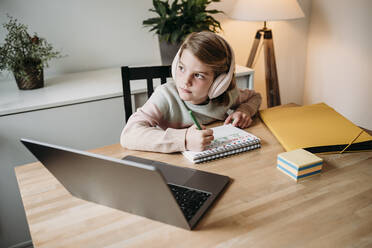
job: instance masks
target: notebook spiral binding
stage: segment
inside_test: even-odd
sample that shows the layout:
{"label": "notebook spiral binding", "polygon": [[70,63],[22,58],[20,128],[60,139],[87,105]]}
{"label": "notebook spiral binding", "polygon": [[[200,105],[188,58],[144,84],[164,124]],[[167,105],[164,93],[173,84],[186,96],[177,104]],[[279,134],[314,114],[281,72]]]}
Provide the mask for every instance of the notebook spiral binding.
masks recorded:
{"label": "notebook spiral binding", "polygon": [[239,144],[229,146],[228,148],[217,148],[207,151],[199,156],[195,157],[194,162],[196,163],[200,163],[232,155],[251,150],[256,149],[261,147],[260,140],[255,140],[253,141],[247,142]]}

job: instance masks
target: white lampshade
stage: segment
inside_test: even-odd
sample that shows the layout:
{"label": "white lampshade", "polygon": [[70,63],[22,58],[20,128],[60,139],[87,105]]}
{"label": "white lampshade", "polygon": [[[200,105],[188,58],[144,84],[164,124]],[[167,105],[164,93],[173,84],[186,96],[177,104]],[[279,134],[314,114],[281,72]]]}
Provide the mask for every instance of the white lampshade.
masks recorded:
{"label": "white lampshade", "polygon": [[296,0],[236,0],[234,5],[229,15],[233,19],[249,21],[275,21],[280,20],[295,19],[304,17],[304,13]]}

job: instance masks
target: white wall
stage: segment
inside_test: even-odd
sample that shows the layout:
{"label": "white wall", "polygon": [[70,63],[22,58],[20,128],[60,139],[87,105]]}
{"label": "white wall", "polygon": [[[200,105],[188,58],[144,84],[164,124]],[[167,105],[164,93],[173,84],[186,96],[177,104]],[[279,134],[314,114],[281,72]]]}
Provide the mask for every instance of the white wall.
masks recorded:
{"label": "white wall", "polygon": [[371,30],[372,18],[372,0],[356,0],[352,1],[346,0],[312,0],[312,12],[308,42],[308,50],[304,96],[304,104],[310,104],[320,102],[325,102],[356,124],[372,130],[372,78],[370,74],[372,67],[372,34]]}
{"label": "white wall", "polygon": [[[306,58],[307,38],[311,5],[310,0],[297,0],[305,14],[305,18],[294,20],[272,22],[268,22],[268,27],[272,29],[273,35],[274,47],[278,74],[281,99],[282,103],[292,103],[303,104],[303,96]],[[218,20],[220,20],[223,28],[221,35],[225,37],[230,43],[235,51],[237,63],[245,66],[247,62],[248,58],[254,39],[257,30],[263,28],[263,22],[250,22],[234,20],[222,15],[218,15]],[[264,100],[260,108],[266,108],[266,96],[264,62],[264,53],[262,49],[255,66],[255,89],[261,93]],[[223,10],[227,13],[231,7],[232,0],[223,0],[222,2],[213,4],[212,7]]]}

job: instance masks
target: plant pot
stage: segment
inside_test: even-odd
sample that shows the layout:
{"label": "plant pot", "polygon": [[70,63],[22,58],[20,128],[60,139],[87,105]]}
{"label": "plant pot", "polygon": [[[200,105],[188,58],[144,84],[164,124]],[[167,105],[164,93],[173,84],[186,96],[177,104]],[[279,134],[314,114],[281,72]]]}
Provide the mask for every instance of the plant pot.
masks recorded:
{"label": "plant pot", "polygon": [[20,90],[28,90],[40,88],[44,87],[44,83],[43,68],[40,64],[41,64],[41,61],[27,61],[29,62],[24,62],[23,66],[19,69],[14,70],[13,73],[14,74],[17,85]]}
{"label": "plant pot", "polygon": [[171,65],[172,62],[174,58],[182,43],[181,42],[176,44],[175,44],[161,40],[159,36],[158,35],[160,51],[161,59],[163,65]]}

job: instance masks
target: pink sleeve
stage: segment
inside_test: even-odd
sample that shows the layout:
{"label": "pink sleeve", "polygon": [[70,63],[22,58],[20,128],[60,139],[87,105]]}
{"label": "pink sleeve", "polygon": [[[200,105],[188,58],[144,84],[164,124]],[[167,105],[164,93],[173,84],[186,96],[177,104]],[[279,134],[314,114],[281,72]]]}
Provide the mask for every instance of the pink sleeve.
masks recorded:
{"label": "pink sleeve", "polygon": [[239,89],[239,96],[236,103],[237,108],[236,110],[243,112],[250,115],[250,116],[254,116],[258,110],[262,101],[262,99],[261,95],[253,90],[245,89]]}
{"label": "pink sleeve", "polygon": [[136,150],[151,151],[167,153],[182,151],[186,150],[185,143],[186,129],[181,129],[167,128],[165,131],[158,126],[163,126],[163,121],[162,114],[156,106],[152,102],[147,101],[144,106],[136,111],[129,119],[121,134],[120,142],[123,147],[130,149]]}

